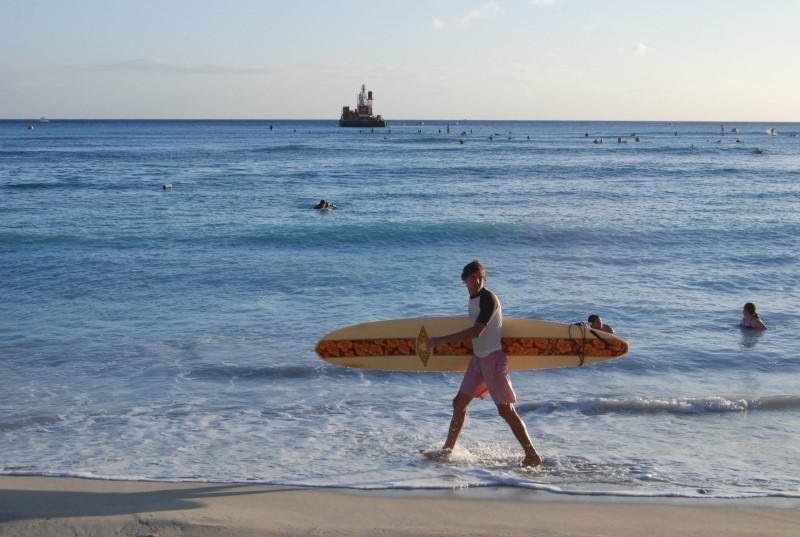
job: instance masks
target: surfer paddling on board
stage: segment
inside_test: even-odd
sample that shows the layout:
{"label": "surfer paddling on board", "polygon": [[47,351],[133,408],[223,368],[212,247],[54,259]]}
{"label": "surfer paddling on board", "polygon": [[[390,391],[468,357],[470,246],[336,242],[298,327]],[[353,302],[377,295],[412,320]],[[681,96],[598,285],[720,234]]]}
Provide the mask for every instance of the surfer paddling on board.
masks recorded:
{"label": "surfer paddling on board", "polygon": [[427,343],[427,349],[471,338],[474,352],[458,392],[453,401],[453,414],[447,438],[441,451],[425,453],[429,458],[441,458],[449,456],[454,448],[466,420],[468,406],[475,397],[485,398],[487,393],[491,395],[500,415],[509,425],[513,433],[525,451],[525,456],[521,466],[540,466],[543,460],[535,450],[524,423],[514,407],[516,398],[507,370],[507,357],[502,350],[501,338],[502,328],[502,311],[499,299],[484,286],[486,271],[478,260],[474,260],[464,267],[461,277],[469,293],[468,314],[474,325],[460,332],[438,337],[431,337]]}
{"label": "surfer paddling on board", "polygon": [[329,210],[338,209],[338,208],[335,204],[325,201],[327,200],[321,199],[319,203],[314,206],[314,209],[321,210]]}

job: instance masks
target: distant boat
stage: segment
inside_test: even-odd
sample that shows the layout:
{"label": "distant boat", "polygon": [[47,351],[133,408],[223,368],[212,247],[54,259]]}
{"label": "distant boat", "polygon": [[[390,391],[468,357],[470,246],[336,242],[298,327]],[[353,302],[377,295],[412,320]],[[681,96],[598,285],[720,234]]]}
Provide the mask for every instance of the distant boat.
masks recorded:
{"label": "distant boat", "polygon": [[778,136],[778,132],[773,128],[766,130],[766,133],[771,136]]}
{"label": "distant boat", "polygon": [[380,127],[386,127],[388,122],[379,115],[374,116],[372,106],[373,98],[372,91],[367,92],[364,84],[361,90],[357,97],[357,106],[355,110],[351,110],[349,106],[343,106],[341,116],[339,122],[339,127],[357,127],[361,128]]}
{"label": "distant boat", "polygon": [[46,117],[42,116],[39,121],[39,122],[46,123],[51,122]]}

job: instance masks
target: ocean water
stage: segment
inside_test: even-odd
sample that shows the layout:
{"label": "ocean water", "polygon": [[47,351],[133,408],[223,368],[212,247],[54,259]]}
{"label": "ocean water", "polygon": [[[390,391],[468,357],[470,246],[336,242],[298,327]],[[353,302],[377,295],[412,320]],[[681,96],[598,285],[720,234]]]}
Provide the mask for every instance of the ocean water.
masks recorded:
{"label": "ocean water", "polygon": [[[254,483],[364,489],[454,489],[503,486],[568,494],[731,498],[800,497],[800,209],[800,124],[509,122],[473,121],[449,122],[396,122],[386,129],[340,129],[334,121],[54,121],[0,121],[0,474]],[[523,453],[489,399],[474,402],[456,453],[447,461],[427,461],[418,451],[442,446],[461,375],[358,371],[325,364],[312,352],[317,339],[330,330],[359,322],[408,317],[465,314],[467,298],[459,272],[474,257],[488,267],[487,286],[501,298],[505,316],[577,322],[596,312],[632,345],[630,354],[618,360],[581,368],[512,373],[520,413],[546,463],[538,470],[517,467]],[[761,333],[737,328],[742,304],[756,302],[770,330]],[[321,197],[339,206],[332,212],[311,209]]]}

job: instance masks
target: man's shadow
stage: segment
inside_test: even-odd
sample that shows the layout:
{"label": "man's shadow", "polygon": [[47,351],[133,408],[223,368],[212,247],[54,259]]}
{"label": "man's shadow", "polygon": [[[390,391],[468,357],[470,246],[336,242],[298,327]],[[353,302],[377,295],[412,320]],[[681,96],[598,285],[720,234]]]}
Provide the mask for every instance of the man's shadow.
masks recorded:
{"label": "man's shadow", "polygon": [[[188,510],[202,508],[204,499],[220,497],[267,494],[292,489],[240,484],[204,486],[193,483],[178,483],[158,490],[130,492],[103,491],[103,485],[87,487],[98,490],[86,491],[58,490],[59,486],[54,486],[52,490],[18,490],[0,488],[0,523],[30,519],[49,518],[99,517],[151,512]],[[56,485],[59,478],[44,478]]]}

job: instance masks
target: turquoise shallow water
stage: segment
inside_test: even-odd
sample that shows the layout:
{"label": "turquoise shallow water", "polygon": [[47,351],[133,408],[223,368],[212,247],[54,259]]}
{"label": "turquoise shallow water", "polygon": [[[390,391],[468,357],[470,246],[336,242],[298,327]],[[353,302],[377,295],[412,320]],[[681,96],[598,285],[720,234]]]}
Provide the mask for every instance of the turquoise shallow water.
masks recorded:
{"label": "turquoise shallow water", "polygon": [[[715,497],[800,496],[800,452],[794,431],[800,426],[800,391],[797,331],[800,169],[800,124],[725,125],[698,123],[454,122],[409,122],[374,131],[342,129],[330,121],[51,121],[27,131],[25,122],[3,121],[0,130],[0,473],[110,478],[233,481],[357,488],[446,488],[504,485],[568,493]],[[475,402],[459,448],[451,462],[421,460],[417,452],[442,443],[460,375],[365,372],[331,367],[315,357],[312,347],[326,331],[354,323],[392,318],[464,314],[467,302],[459,271],[474,256],[490,271],[487,286],[500,296],[506,316],[577,322],[596,311],[632,344],[629,356],[599,366],[513,374],[521,413],[547,463],[538,472],[515,467],[522,453],[489,401]],[[756,301],[770,330],[756,334],[736,327],[743,302]],[[340,209],[321,213],[310,208],[323,197]]]}

